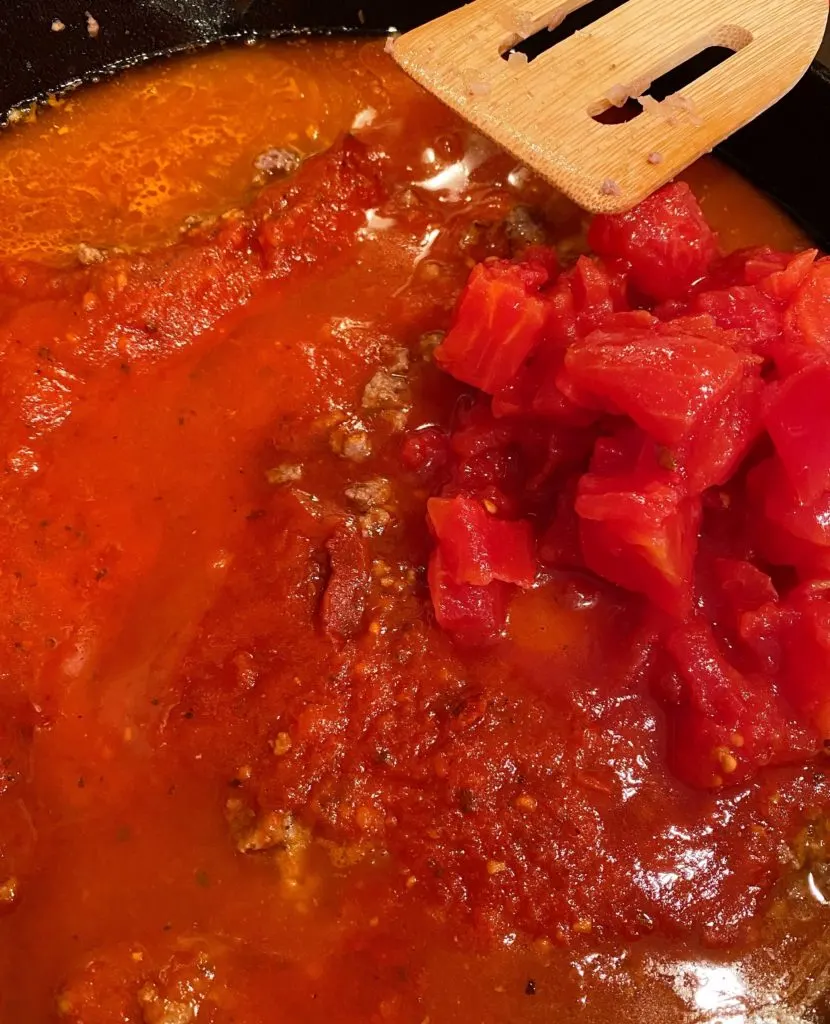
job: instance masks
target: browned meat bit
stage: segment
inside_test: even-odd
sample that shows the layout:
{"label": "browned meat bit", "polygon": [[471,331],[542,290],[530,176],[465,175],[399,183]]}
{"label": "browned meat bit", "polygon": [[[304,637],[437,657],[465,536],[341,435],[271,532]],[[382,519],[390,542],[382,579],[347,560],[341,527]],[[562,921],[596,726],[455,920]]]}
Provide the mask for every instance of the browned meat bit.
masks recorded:
{"label": "browned meat bit", "polygon": [[402,346],[391,349],[387,363],[387,367],[392,373],[403,374],[408,371],[410,363],[410,357],[408,349]]}
{"label": "browned meat bit", "polygon": [[299,481],[302,477],[302,466],[297,464],[282,463],[266,471],[265,476],[268,483],[272,485],[279,485]]}
{"label": "browned meat bit", "polygon": [[291,750],[293,744],[289,733],[281,730],[270,744],[276,757],[283,757]]}
{"label": "browned meat bit", "polygon": [[415,570],[409,565],[402,563],[392,566],[381,560],[376,560],[372,565],[372,575],[384,591],[395,594],[401,594],[415,585],[417,578]]}
{"label": "browned meat bit", "polygon": [[401,209],[406,210],[419,208],[424,204],[419,195],[412,188],[407,188],[400,191],[395,197],[396,205]]}
{"label": "browned meat bit", "polygon": [[89,266],[103,262],[106,255],[104,251],[81,242],[77,249],[77,257],[79,262],[84,266]]}
{"label": "browned meat bit", "polygon": [[188,214],[185,218],[182,224],[181,232],[195,232],[202,228],[206,229],[214,225],[218,222],[218,216],[210,214]]}
{"label": "browned meat bit", "polygon": [[378,536],[383,533],[386,528],[392,521],[392,517],[389,511],[381,507],[375,507],[358,517],[358,523],[361,534],[365,537]]}
{"label": "browned meat bit", "polygon": [[81,969],[77,970],[57,996],[56,1007],[59,1016],[68,1024],[112,1024],[116,1022],[129,1022],[139,1024],[143,1021],[137,993],[147,977],[146,954],[141,947],[129,944],[119,944],[109,950],[97,951]]}
{"label": "browned meat bit", "polygon": [[336,427],[329,436],[329,441],[332,451],[346,459],[357,462],[365,461],[372,453],[371,441],[368,434],[363,425],[352,422],[345,422]]}
{"label": "browned meat bit", "polygon": [[381,580],[387,577],[391,572],[391,568],[389,564],[381,559],[376,559],[372,562],[371,569],[372,578]]}
{"label": "browned meat bit", "polygon": [[196,1019],[199,1008],[199,1003],[195,1003],[191,1000],[184,1002],[166,999],[159,991],[154,982],[148,982],[139,990],[138,1001],[142,1010],[141,1021],[145,1024],[192,1024]]}
{"label": "browned meat bit", "polygon": [[434,350],[443,342],[446,333],[442,331],[431,331],[422,334],[419,340],[419,349],[423,359],[431,362]]}
{"label": "browned meat bit", "polygon": [[283,147],[273,147],[258,155],[254,161],[254,167],[262,178],[281,177],[286,176],[294,172],[301,162],[301,156],[294,150]]}
{"label": "browned meat bit", "polygon": [[409,368],[409,352],[403,347],[391,350],[388,365],[377,370],[365,387],[362,398],[363,408],[379,414],[379,419],[384,421],[394,431],[400,431],[406,428],[410,398],[409,386],[405,375]]}
{"label": "browned meat bit", "polygon": [[201,951],[177,953],[153,981],[147,981],[138,991],[138,1002],[141,1007],[143,1024],[192,1024],[197,1020],[202,1005],[212,986],[215,976],[215,969],[205,953]]}
{"label": "browned meat bit", "polygon": [[408,411],[404,410],[382,410],[379,415],[381,420],[386,423],[393,432],[401,432],[406,428],[408,420]]}
{"label": "browned meat bit", "polygon": [[89,36],[94,39],[98,37],[100,30],[100,26],[97,20],[90,12],[86,12],[87,31]]}
{"label": "browned meat bit", "polygon": [[12,908],[17,901],[18,893],[18,881],[16,877],[12,876],[0,883],[0,914]]}
{"label": "browned meat bit", "polygon": [[225,815],[231,830],[232,836],[238,850],[244,853],[261,851],[284,846],[288,843],[294,824],[290,815],[273,811],[259,814],[248,804],[239,798],[231,798],[226,803]]}
{"label": "browned meat bit", "polygon": [[480,262],[490,256],[505,258],[511,254],[511,245],[508,237],[506,224],[503,218],[496,219],[472,221],[461,234],[458,241],[458,247],[464,255],[476,262]]}
{"label": "browned meat bit", "polygon": [[51,30],[56,33],[64,31],[66,27],[64,23],[60,19],[56,18],[51,22]]}
{"label": "browned meat bit", "polygon": [[408,383],[404,377],[394,374],[388,369],[382,368],[377,370],[364,389],[362,400],[363,408],[369,410],[400,409],[408,405]]}
{"label": "browned meat bit", "polygon": [[[309,877],[306,868],[306,856],[311,840],[310,830],[296,822],[291,814],[272,811],[255,812],[253,808],[239,799],[230,799],[226,805],[226,816],[238,850],[244,853],[268,851],[274,855],[286,895],[301,899],[306,885],[314,886],[314,879]],[[291,748],[290,738],[284,733],[279,733],[273,747],[282,751],[278,756],[284,756]]]}
{"label": "browned meat bit", "polygon": [[392,517],[388,509],[383,507],[392,500],[392,489],[387,478],[374,478],[353,485],[345,490],[346,497],[364,513],[358,517],[358,525],[364,537],[380,535],[392,521]]}
{"label": "browned meat bit", "polygon": [[97,952],[69,982],[57,997],[57,1013],[70,1024],[112,1024],[116,1021],[133,1024],[194,1024],[209,997],[216,972],[211,959],[194,939],[180,940],[177,949],[159,971],[151,967],[147,951],[136,944],[120,944],[110,949]]}
{"label": "browned meat bit", "polygon": [[392,497],[392,490],[388,479],[378,477],[356,483],[346,489],[345,494],[350,501],[363,511],[367,511],[371,509],[388,503]]}
{"label": "browned meat bit", "polygon": [[370,559],[367,544],[352,524],[344,523],[336,528],[326,544],[330,562],[330,574],[322,600],[321,615],[323,626],[327,633],[342,638],[354,636],[360,630],[365,611],[370,585]]}
{"label": "browned meat bit", "polygon": [[370,440],[366,431],[360,430],[347,435],[344,439],[342,447],[342,454],[344,458],[358,462],[363,461],[369,457],[372,449]]}
{"label": "browned meat bit", "polygon": [[545,244],[547,237],[543,225],[535,218],[529,207],[522,205],[517,205],[510,210],[505,220],[505,224],[508,238],[514,247],[521,248],[531,245]]}

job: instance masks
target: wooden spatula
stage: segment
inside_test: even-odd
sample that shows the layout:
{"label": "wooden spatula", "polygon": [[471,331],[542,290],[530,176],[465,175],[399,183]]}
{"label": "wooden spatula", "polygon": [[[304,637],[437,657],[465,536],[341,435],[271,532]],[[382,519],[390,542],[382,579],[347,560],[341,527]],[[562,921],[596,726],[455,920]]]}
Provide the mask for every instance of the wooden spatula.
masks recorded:
{"label": "wooden spatula", "polygon": [[[397,38],[390,48],[395,61],[419,83],[590,212],[615,212],[627,210],[776,101],[798,82],[819,48],[828,16],[828,0],[631,0],[528,62],[522,56],[502,57],[519,42],[546,27],[556,27],[564,17],[592,0],[476,0]],[[644,94],[653,81],[712,45],[735,51],[728,59],[661,103],[643,96],[642,113],[625,123],[600,123],[594,116]]]}

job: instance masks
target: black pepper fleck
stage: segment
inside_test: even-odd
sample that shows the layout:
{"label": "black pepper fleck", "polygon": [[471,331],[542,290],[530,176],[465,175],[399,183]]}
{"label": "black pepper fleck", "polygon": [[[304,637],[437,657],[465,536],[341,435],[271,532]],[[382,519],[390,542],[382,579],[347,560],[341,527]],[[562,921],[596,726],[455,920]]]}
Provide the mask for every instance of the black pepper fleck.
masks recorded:
{"label": "black pepper fleck", "polygon": [[529,979],[526,984],[525,989],[525,995],[530,996],[535,996],[537,991],[535,979]]}

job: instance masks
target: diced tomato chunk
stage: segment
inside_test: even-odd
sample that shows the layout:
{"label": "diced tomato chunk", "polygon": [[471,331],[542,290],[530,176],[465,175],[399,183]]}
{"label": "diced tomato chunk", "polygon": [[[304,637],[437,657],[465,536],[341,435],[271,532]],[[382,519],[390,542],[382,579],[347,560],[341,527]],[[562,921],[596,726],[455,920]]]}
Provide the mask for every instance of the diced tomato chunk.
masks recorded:
{"label": "diced tomato chunk", "polygon": [[659,460],[656,446],[637,428],[629,426],[621,429],[611,436],[602,436],[597,439],[593,449],[590,465],[590,473],[602,476],[610,476],[626,474],[639,469],[648,473],[659,468]]}
{"label": "diced tomato chunk", "polygon": [[[580,539],[585,564],[599,575],[630,590],[644,594],[656,605],[671,615],[682,618],[690,612],[692,604],[691,584],[700,514],[700,500],[687,496],[679,476],[643,459],[623,472],[615,464],[614,444],[598,444],[599,454],[592,463],[591,471],[580,479],[575,507],[580,519]],[[630,444],[631,431],[621,442],[621,446]],[[647,447],[647,438],[640,443]]]}
{"label": "diced tomato chunk", "polygon": [[495,420],[486,401],[479,401],[470,406],[463,407],[459,412],[449,440],[450,471],[442,492],[445,496],[461,494],[492,502],[500,515],[514,516],[519,512],[514,496],[519,497],[522,489],[524,467],[519,456],[520,444],[524,424],[520,422]]}
{"label": "diced tomato chunk", "polygon": [[702,291],[695,294],[688,305],[688,312],[710,315],[720,328],[739,332],[746,348],[765,355],[774,341],[780,338],[784,328],[782,308],[758,287],[747,285],[734,285],[727,289]]}
{"label": "diced tomato chunk", "polygon": [[822,361],[811,364],[772,389],[765,416],[765,423],[788,477],[801,501],[810,503],[830,488],[830,363]]}
{"label": "diced tomato chunk", "polygon": [[823,740],[830,739],[830,581],[822,580],[801,585],[788,598],[787,607],[790,612],[784,643],[784,665],[781,677],[783,693],[812,723]]}
{"label": "diced tomato chunk", "polygon": [[453,453],[460,458],[469,458],[494,449],[503,449],[514,441],[520,428],[515,424],[495,418],[486,399],[463,407],[458,410],[455,423],[450,438],[450,447]]}
{"label": "diced tomato chunk", "polygon": [[762,292],[780,303],[788,303],[811,271],[819,251],[815,249],[809,249],[797,254],[774,254],[780,261],[783,256],[783,266],[774,266],[771,261],[765,262],[757,259],[747,264],[747,280],[751,283],[756,283]]}
{"label": "diced tomato chunk", "polygon": [[670,668],[658,683],[658,692],[668,704],[671,730],[669,752],[673,768],[683,780],[695,787],[715,789],[743,781],[764,765],[779,764],[801,759],[815,750],[815,737],[810,730],[798,724],[769,681],[743,676],[728,662],[719,649],[709,627],[698,620],[693,620],[667,634],[664,647],[670,659]]}
{"label": "diced tomato chunk", "polygon": [[552,517],[540,537],[538,547],[539,560],[546,565],[557,568],[581,568],[585,565],[580,542],[580,523],[575,506],[578,484],[578,478],[572,478],[561,489],[556,497]]}
{"label": "diced tomato chunk", "polygon": [[449,439],[446,432],[435,426],[427,426],[410,431],[405,435],[401,448],[401,461],[405,468],[426,480],[437,481],[449,463]]}
{"label": "diced tomato chunk", "polygon": [[[830,261],[816,259],[816,250],[788,255],[765,247],[719,256],[715,239],[687,186],[670,185],[628,214],[594,219],[589,238],[601,258],[583,257],[562,274],[550,251],[526,250],[522,263],[491,261],[474,269],[437,360],[451,373],[492,396],[460,404],[447,441],[426,431],[405,441],[404,461],[412,466],[440,464],[431,481],[441,496],[428,501],[428,516],[436,541],[428,569],[436,620],[461,643],[481,645],[503,636],[511,585],[531,586],[541,565],[590,572],[642,596],[660,613],[652,621],[661,635],[647,668],[668,714],[670,758],[676,774],[692,786],[713,789],[746,780],[763,767],[811,757],[830,732],[830,412]],[[765,566],[784,566],[774,579],[805,581],[779,593]],[[772,440],[776,453],[744,466]]]}
{"label": "diced tomato chunk", "polygon": [[627,213],[595,217],[589,230],[588,240],[592,248],[603,257],[625,260],[631,266],[631,280],[645,296],[658,301],[685,297],[692,285],[704,275],[717,254],[717,238],[707,223],[689,186],[678,182],[666,186]]}
{"label": "diced tomato chunk", "polygon": [[435,353],[436,360],[451,375],[490,394],[505,386],[515,375],[542,338],[548,312],[548,303],[538,292],[548,279],[548,271],[539,260],[528,264],[491,260],[475,266],[460,297],[449,332]]}
{"label": "diced tomato chunk", "polygon": [[576,403],[593,401],[609,412],[624,413],[661,443],[671,445],[678,444],[689,436],[707,412],[713,408],[729,390],[735,387],[757,360],[715,340],[684,333],[654,319],[644,328],[623,327],[615,330],[615,320],[570,347],[565,358],[564,368],[558,379],[561,390]]}
{"label": "diced tomato chunk", "polygon": [[720,556],[714,553],[712,539],[707,536],[703,541],[696,563],[697,614],[712,624],[719,637],[728,643],[734,665],[742,671],[767,672],[773,677],[780,664],[781,634],[781,605],[777,591],[769,575],[746,558]]}
{"label": "diced tomato chunk", "polygon": [[812,576],[830,572],[830,491],[824,493],[811,503],[800,502],[778,456],[772,456],[754,467],[747,477],[747,495],[753,510],[752,527],[760,553],[773,564],[795,566],[803,575]]}
{"label": "diced tomato chunk", "polygon": [[815,358],[824,359],[830,357],[830,259],[826,258],[815,263],[797,290],[787,312],[785,338],[780,348],[775,354],[776,364],[780,372],[784,375],[794,372]]}
{"label": "diced tomato chunk", "polygon": [[455,583],[484,586],[495,580],[527,587],[533,584],[536,571],[532,528],[528,522],[501,520],[490,514],[479,501],[461,495],[451,498],[433,498],[428,501],[428,517],[437,539],[444,569]]}
{"label": "diced tomato chunk", "polygon": [[[769,247],[751,247],[736,250],[716,257],[710,266],[704,278],[696,284],[695,290],[719,290],[728,288],[734,285],[756,284],[759,278],[784,268],[791,257],[790,253],[777,252]],[[754,272],[750,271],[750,267],[761,268]]]}
{"label": "diced tomato chunk", "polygon": [[715,405],[709,411],[700,421],[694,434],[676,450],[677,463],[684,473],[689,492],[693,494],[701,493],[708,488],[726,483],[762,432],[762,426],[764,383],[755,371],[747,375]]}
{"label": "diced tomato chunk", "polygon": [[536,243],[527,246],[521,253],[520,257],[515,261],[539,274],[542,284],[554,281],[558,276],[560,269],[560,261],[556,249],[550,246]]}
{"label": "diced tomato chunk", "polygon": [[502,633],[506,622],[509,586],[496,580],[485,586],[479,586],[455,582],[444,564],[441,550],[437,549],[429,556],[428,579],[435,616],[438,624],[463,645],[480,646],[497,641]]}
{"label": "diced tomato chunk", "polygon": [[572,268],[561,275],[549,293],[551,304],[545,335],[549,342],[562,348],[600,326],[612,314],[628,309],[628,303],[625,277],[603,265],[599,261],[581,255]]}
{"label": "diced tomato chunk", "polygon": [[596,412],[578,406],[563,394],[556,383],[562,364],[563,355],[542,345],[534,358],[522,367],[512,381],[494,395],[492,409],[496,417],[532,416],[558,423],[576,426],[587,426],[597,418]]}
{"label": "diced tomato chunk", "polygon": [[734,285],[746,285],[757,286],[760,291],[780,304],[787,304],[798,287],[809,273],[818,253],[816,248],[797,253],[776,251],[766,246],[737,250],[715,260],[705,278],[696,286],[700,290],[714,290],[727,289]]}
{"label": "diced tomato chunk", "polygon": [[493,409],[495,416],[531,415],[575,425],[587,425],[594,418],[593,414],[578,407],[561,393],[556,382],[567,346],[599,326],[611,315],[628,307],[624,279],[622,275],[603,266],[597,261],[581,256],[570,270],[562,274],[546,294],[549,304],[547,319],[542,338],[534,353],[513,378],[494,396]]}
{"label": "diced tomato chunk", "polygon": [[778,600],[778,595],[770,577],[754,565],[745,560],[726,558],[717,558],[714,564],[715,573],[720,585],[722,595],[737,622],[746,611],[757,609],[767,602]]}

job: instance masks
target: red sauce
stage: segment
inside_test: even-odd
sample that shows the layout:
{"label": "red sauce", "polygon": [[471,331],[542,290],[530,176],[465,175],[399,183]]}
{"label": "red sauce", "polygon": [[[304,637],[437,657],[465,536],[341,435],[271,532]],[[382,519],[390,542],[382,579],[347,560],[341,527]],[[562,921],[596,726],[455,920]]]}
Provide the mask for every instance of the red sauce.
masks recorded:
{"label": "red sauce", "polygon": [[[0,801],[0,1019],[4,1021],[139,1022],[402,1021],[664,1020],[806,998],[803,954],[817,938],[824,771],[781,767],[723,794],[691,791],[665,767],[666,726],[657,702],[635,682],[642,641],[634,606],[618,590],[567,575],[512,600],[509,642],[483,652],[461,649],[432,622],[425,576],[427,491],[401,470],[402,426],[447,422],[462,390],[427,358],[475,261],[512,251],[506,217],[517,204],[532,208],[541,232],[567,256],[584,246],[582,215],[479,140],[390,66],[379,44],[336,43],[221,51],[134,73],[76,98],[2,140],[16,177],[0,191],[4,244],[0,381],[5,473],[0,480],[0,666],[3,670]],[[798,244],[796,232],[740,180],[710,162],[688,176],[725,244]],[[253,160],[267,148],[289,146],[301,157],[334,144],[290,177],[256,186]],[[235,211],[178,233],[186,215],[213,216]]]}

